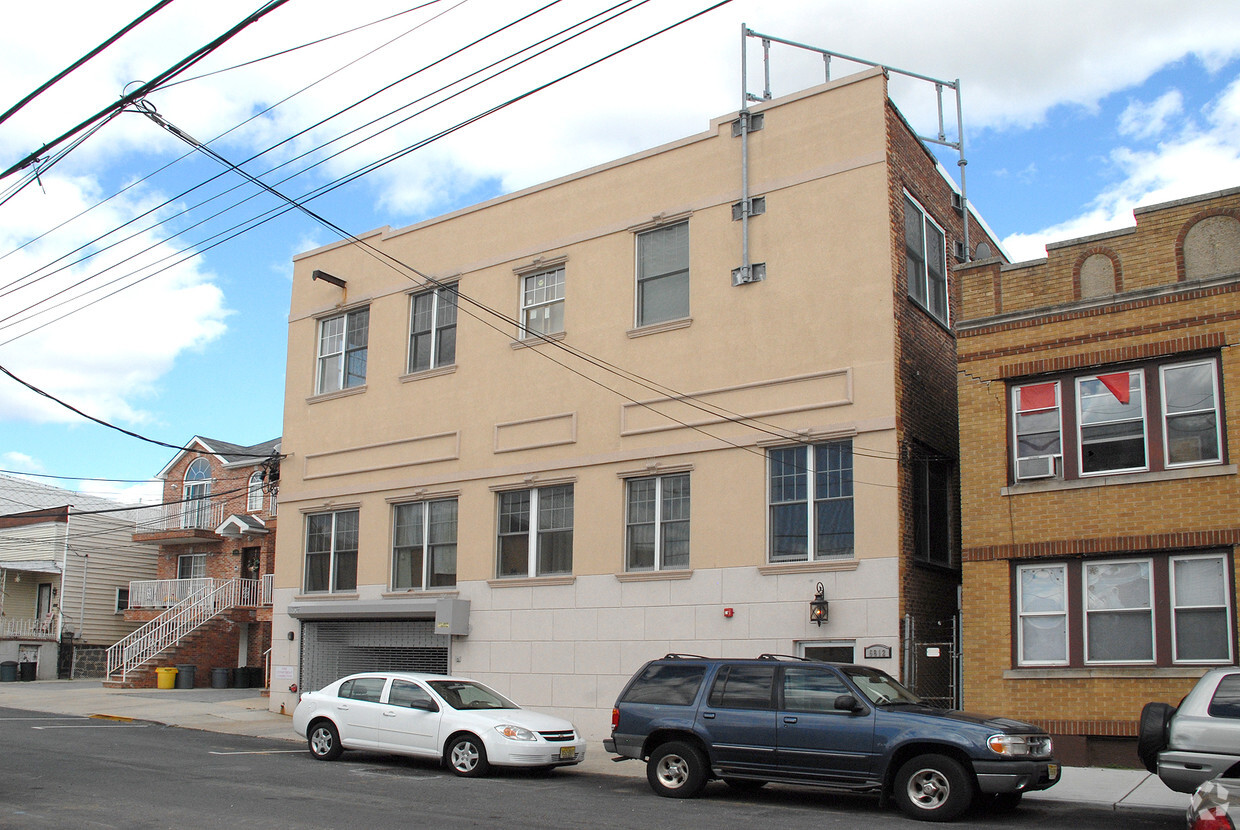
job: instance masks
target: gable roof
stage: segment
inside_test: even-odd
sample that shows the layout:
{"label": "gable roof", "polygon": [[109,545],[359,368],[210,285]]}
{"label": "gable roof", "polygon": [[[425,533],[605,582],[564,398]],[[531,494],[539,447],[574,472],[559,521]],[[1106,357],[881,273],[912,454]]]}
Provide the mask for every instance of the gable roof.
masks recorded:
{"label": "gable roof", "polygon": [[159,479],[165,479],[168,473],[186,453],[196,446],[201,452],[214,456],[222,466],[257,466],[266,458],[279,453],[281,442],[280,436],[254,445],[246,446],[195,435],[186,445],[186,449],[179,451],[155,477]]}

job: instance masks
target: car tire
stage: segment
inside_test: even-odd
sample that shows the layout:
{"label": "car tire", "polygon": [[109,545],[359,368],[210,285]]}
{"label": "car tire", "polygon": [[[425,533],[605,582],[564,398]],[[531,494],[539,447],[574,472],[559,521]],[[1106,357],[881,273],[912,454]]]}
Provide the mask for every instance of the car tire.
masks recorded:
{"label": "car tire", "polygon": [[893,797],[903,813],[917,820],[938,821],[950,821],[962,814],[973,802],[974,788],[971,776],[960,763],[945,755],[927,754],[912,758],[901,766],[895,777]]}
{"label": "car tire", "polygon": [[690,743],[679,741],[672,741],[658,746],[651,755],[647,763],[647,776],[649,785],[657,795],[672,798],[691,798],[697,796],[705,786],[708,769],[705,757],[701,751]]}
{"label": "car tire", "polygon": [[331,761],[338,759],[343,751],[338,731],[330,721],[320,720],[311,724],[307,733],[307,743],[312,756],[318,760]]}
{"label": "car tire", "polygon": [[1168,703],[1146,703],[1140,715],[1137,749],[1138,758],[1149,772],[1157,774],[1158,769],[1158,753],[1168,745],[1169,727],[1170,721],[1177,709]]}
{"label": "car tire", "polygon": [[490,767],[482,741],[474,735],[466,733],[454,736],[449,742],[445,754],[445,761],[452,772],[460,777],[483,777],[489,772]]}

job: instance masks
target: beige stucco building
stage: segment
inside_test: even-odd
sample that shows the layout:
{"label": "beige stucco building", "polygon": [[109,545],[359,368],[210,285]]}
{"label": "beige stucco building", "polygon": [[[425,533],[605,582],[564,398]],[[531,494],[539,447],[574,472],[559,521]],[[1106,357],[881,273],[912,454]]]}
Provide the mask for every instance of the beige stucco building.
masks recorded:
{"label": "beige stucco building", "polygon": [[[738,112],[717,119],[701,134],[400,230],[385,228],[296,257],[290,318],[281,497],[285,527],[276,544],[271,708],[353,670],[418,667],[477,677],[526,704],[570,715],[589,737],[605,735],[615,694],[641,662],[671,651],[711,655],[804,654],[869,663],[902,676],[906,627],[928,631],[955,615],[958,583],[955,368],[949,264],[964,239],[954,188],[889,100],[883,71],[871,70],[752,107],[744,130]],[[825,625],[810,622],[810,604],[820,583],[830,607]],[[742,211],[742,148],[746,141],[751,211]],[[975,219],[971,241],[996,247]]]}

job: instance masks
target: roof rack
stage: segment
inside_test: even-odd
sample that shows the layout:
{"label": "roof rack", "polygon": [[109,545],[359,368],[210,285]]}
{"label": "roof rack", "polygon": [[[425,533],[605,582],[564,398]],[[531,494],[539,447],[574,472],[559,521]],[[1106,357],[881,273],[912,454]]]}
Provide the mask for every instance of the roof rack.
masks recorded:
{"label": "roof rack", "polygon": [[758,656],[757,659],[762,660],[783,660],[805,662],[815,662],[809,658],[798,656],[769,653],[763,653]]}
{"label": "roof rack", "polygon": [[668,653],[661,659],[710,659],[701,655],[678,653]]}

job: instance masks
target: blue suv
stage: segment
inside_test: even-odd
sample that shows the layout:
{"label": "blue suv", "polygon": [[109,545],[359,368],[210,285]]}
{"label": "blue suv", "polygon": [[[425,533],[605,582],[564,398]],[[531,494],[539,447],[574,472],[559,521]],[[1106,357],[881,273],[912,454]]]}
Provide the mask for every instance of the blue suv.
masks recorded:
{"label": "blue suv", "polygon": [[765,654],[756,659],[717,659],[672,654],[644,665],[625,686],[613,710],[612,733],[603,746],[622,759],[645,760],[648,782],[656,794],[677,799],[697,796],[709,779],[718,778],[739,789],[759,788],[768,781],[822,786],[891,796],[905,813],[920,820],[951,821],[977,800],[998,808],[1014,808],[1024,792],[1049,788],[1059,780],[1060,766],[1052,756],[1052,738],[1041,729],[1022,722],[930,707],[881,670],[861,665],[834,664]]}

